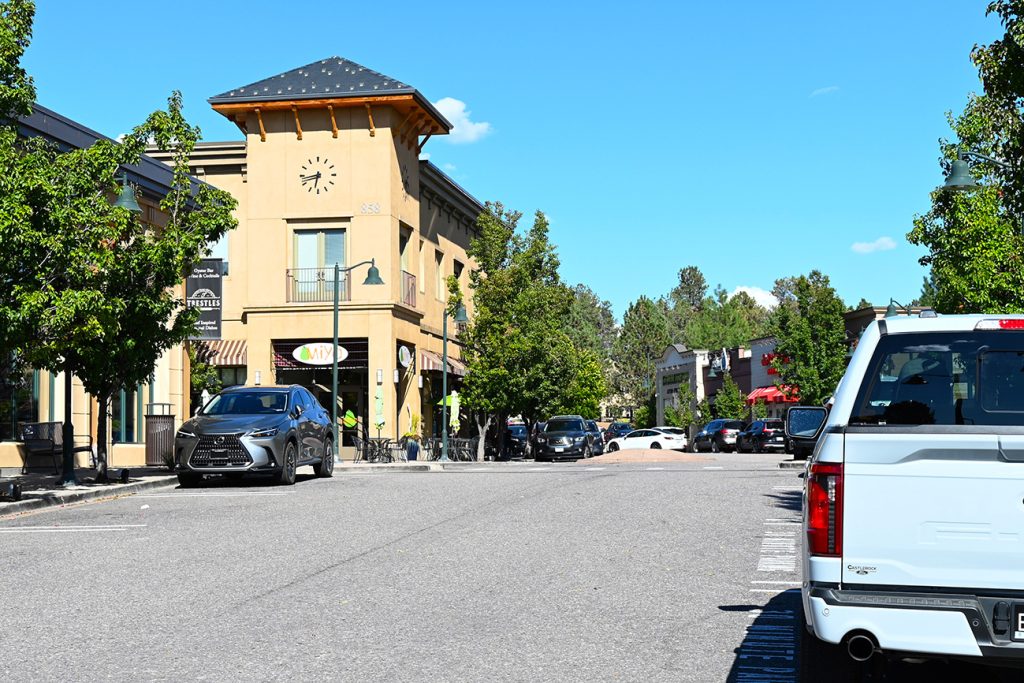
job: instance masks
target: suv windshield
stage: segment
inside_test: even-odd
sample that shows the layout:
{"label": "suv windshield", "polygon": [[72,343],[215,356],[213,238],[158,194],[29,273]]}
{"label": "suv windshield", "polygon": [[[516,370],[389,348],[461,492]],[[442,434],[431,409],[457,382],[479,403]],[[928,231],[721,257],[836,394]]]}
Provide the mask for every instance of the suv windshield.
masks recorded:
{"label": "suv windshield", "polygon": [[523,425],[508,425],[508,431],[512,436],[521,437],[525,437],[527,433],[526,427]]}
{"label": "suv windshield", "polygon": [[200,414],[205,415],[240,415],[284,413],[287,408],[288,392],[280,391],[245,391],[218,394],[203,408]]}
{"label": "suv windshield", "polygon": [[548,422],[545,431],[550,432],[581,431],[585,431],[582,421],[578,419],[553,419]]}
{"label": "suv windshield", "polygon": [[745,423],[741,421],[728,421],[724,423],[723,427],[727,429],[734,429],[743,430],[745,426]]}
{"label": "suv windshield", "polygon": [[763,424],[763,429],[783,429],[783,422],[780,420],[765,420]]}
{"label": "suv windshield", "polygon": [[601,431],[595,421],[587,421],[586,424],[587,431],[596,432]]}

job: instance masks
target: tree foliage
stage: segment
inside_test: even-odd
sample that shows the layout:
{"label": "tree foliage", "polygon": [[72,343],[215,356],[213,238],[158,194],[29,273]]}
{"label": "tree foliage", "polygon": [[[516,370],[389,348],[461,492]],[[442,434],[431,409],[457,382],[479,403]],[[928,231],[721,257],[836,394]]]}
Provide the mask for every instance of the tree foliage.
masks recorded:
{"label": "tree foliage", "polygon": [[748,413],[746,398],[732,377],[730,373],[725,373],[722,386],[716,394],[713,407],[716,417],[726,419],[744,420]]}
{"label": "tree foliage", "polygon": [[635,407],[645,405],[655,390],[655,365],[671,341],[668,322],[661,307],[645,296],[641,296],[638,300],[631,304],[625,313],[619,336],[614,345],[615,389]]}
{"label": "tree foliage", "polygon": [[749,340],[763,336],[769,312],[761,306],[745,292],[739,292],[730,297],[727,291],[719,285],[712,296],[706,297],[700,309],[694,313],[687,325],[684,339],[688,348],[697,349],[731,348],[748,344]]}
{"label": "tree foliage", "polygon": [[772,315],[771,327],[778,340],[773,366],[778,372],[778,384],[784,388],[797,391],[802,403],[810,405],[821,405],[832,395],[845,370],[845,357],[847,350],[843,313],[845,309],[843,302],[830,285],[828,277],[817,271],[795,279],[793,305],[779,305]]}
{"label": "tree foliage", "polygon": [[[489,203],[477,220],[478,235],[467,250],[478,266],[470,274],[470,287],[473,304],[473,318],[461,335],[468,370],[461,395],[467,407],[484,414],[498,416],[499,427],[509,415],[521,415],[530,424],[559,411],[595,417],[606,392],[601,360],[591,337],[574,342],[566,330],[566,320],[570,318],[577,293],[560,283],[558,255],[548,236],[548,221],[542,212],[537,211],[532,227],[522,235],[517,229],[522,214],[507,209],[500,203]],[[455,281],[449,281],[450,306],[462,296]]]}
{"label": "tree foliage", "polygon": [[617,328],[610,302],[601,299],[590,288],[583,284],[578,284],[572,290],[573,297],[564,327],[566,333],[576,348],[590,351],[601,363],[603,368],[608,366],[617,332]]}
{"label": "tree foliage", "polygon": [[1024,312],[1024,238],[1020,237],[1024,212],[1024,121],[1020,104],[1024,99],[1024,25],[1022,18],[1024,3],[1020,0],[998,0],[989,4],[987,13],[999,16],[1005,35],[989,44],[976,46],[971,54],[982,82],[983,94],[970,96],[963,112],[959,116],[947,115],[956,140],[940,140],[940,164],[945,172],[961,152],[974,151],[1005,161],[1006,167],[982,161],[972,162],[971,171],[980,183],[979,189],[968,193],[939,190],[933,192],[931,210],[916,218],[907,240],[929,250],[919,261],[930,268],[934,289],[922,293],[939,312]]}
{"label": "tree foliage", "polygon": [[672,342],[681,342],[685,339],[686,327],[692,317],[701,307],[707,295],[708,285],[705,277],[697,266],[690,265],[678,270],[678,282],[667,295],[659,300],[668,322],[670,338]]}

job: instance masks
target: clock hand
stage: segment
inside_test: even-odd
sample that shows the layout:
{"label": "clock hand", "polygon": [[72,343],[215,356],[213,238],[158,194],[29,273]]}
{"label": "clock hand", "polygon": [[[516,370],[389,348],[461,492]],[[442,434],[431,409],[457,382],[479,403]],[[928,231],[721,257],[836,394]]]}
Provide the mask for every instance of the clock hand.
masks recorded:
{"label": "clock hand", "polygon": [[314,180],[314,187],[318,187],[318,182],[321,176],[321,172],[318,171],[315,175]]}

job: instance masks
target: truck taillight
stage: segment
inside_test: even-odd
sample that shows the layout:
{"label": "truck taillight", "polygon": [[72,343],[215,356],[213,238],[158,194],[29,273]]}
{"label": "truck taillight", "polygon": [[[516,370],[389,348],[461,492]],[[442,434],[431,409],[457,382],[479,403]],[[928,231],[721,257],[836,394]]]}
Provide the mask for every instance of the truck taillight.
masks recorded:
{"label": "truck taillight", "polygon": [[813,555],[839,557],[842,553],[843,483],[843,465],[839,463],[816,463],[811,465],[808,482],[807,511],[807,531],[809,552]]}

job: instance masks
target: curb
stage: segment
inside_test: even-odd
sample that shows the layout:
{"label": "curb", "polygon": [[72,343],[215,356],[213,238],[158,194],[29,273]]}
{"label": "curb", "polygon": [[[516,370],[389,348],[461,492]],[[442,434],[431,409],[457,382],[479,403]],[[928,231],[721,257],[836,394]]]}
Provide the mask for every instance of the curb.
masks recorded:
{"label": "curb", "polygon": [[140,492],[158,488],[169,487],[178,483],[176,476],[168,476],[122,485],[118,485],[114,488],[99,488],[87,491],[74,491],[63,493],[58,492],[46,494],[42,496],[10,503],[0,503],[0,518],[21,513],[53,507],[60,507],[82,502],[104,499],[113,499],[133,495]]}
{"label": "curb", "polygon": [[780,469],[804,469],[806,464],[806,460],[789,460],[787,461],[783,461],[778,464]]}
{"label": "curb", "polygon": [[417,464],[409,463],[366,463],[364,464],[348,464],[336,466],[334,470],[334,474],[345,473],[383,473],[406,472],[418,472],[443,471],[442,465],[430,463],[421,463]]}

